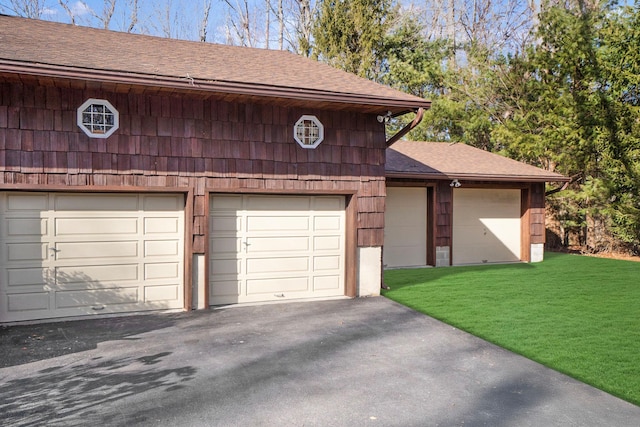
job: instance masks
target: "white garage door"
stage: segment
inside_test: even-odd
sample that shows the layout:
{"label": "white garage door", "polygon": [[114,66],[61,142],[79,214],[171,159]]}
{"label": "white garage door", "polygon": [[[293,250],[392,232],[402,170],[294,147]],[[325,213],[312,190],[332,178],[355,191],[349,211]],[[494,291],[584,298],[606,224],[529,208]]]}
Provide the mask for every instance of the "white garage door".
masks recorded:
{"label": "white garage door", "polygon": [[427,262],[427,188],[416,188],[388,187],[386,199],[384,244],[384,267],[403,267],[426,266]]}
{"label": "white garage door", "polygon": [[183,308],[183,238],[184,232],[183,195],[127,194],[79,194],[8,192],[0,194],[0,223],[1,227],[0,266],[1,321],[14,321],[98,314],[132,312],[147,310]]}
{"label": "white garage door", "polygon": [[210,260],[209,269],[210,305],[283,300],[301,298],[339,296],[344,295],[345,223],[344,196],[272,196],[250,195],[213,195],[210,202]]}
{"label": "white garage door", "polygon": [[453,189],[453,232],[452,265],[515,262],[520,260],[521,246],[521,190],[478,189]]}

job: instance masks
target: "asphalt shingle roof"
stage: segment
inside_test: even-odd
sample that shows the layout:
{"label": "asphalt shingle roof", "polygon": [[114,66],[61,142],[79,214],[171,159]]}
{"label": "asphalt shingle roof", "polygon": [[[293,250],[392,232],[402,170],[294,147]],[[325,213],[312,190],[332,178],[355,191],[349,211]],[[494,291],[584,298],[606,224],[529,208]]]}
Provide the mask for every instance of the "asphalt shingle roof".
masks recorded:
{"label": "asphalt shingle roof", "polygon": [[9,16],[0,16],[0,72],[26,68],[39,69],[40,76],[45,73],[69,75],[73,71],[82,73],[82,77],[98,80],[103,79],[134,83],[142,81],[160,86],[181,83],[186,87],[232,93],[242,93],[259,96],[299,97],[303,99],[371,105],[388,106],[395,111],[410,110],[430,106],[428,101],[370,81],[307,58],[286,51],[268,50],[171,39],[91,28]]}
{"label": "asphalt shingle roof", "polygon": [[553,182],[568,181],[568,177],[520,162],[461,143],[403,141],[397,142],[386,151],[386,170],[387,176],[400,177],[418,177],[430,179],[461,179],[491,181],[508,181]]}

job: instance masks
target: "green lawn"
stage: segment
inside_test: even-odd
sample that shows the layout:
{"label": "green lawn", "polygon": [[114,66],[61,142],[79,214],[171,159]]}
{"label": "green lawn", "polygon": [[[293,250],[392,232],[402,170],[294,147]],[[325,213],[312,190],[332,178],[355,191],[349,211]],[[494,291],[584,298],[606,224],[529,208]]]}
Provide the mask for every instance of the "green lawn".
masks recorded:
{"label": "green lawn", "polygon": [[466,331],[631,402],[640,406],[640,263],[556,253],[545,253],[545,262],[533,264],[488,265],[463,267],[392,270],[384,272],[385,282],[392,289],[382,292],[386,297]]}

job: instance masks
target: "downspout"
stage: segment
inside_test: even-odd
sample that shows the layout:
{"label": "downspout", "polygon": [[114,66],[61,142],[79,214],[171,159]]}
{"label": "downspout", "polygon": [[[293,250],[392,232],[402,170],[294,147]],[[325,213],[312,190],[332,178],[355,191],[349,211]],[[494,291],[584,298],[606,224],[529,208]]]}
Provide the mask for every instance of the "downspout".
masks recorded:
{"label": "downspout", "polygon": [[549,190],[545,192],[545,196],[548,196],[567,189],[568,188],[570,184],[579,180],[582,178],[582,173],[579,173],[572,176],[560,187]]}
{"label": "downspout", "polygon": [[391,145],[399,140],[409,132],[415,128],[421,121],[423,117],[425,109],[421,107],[416,111],[416,115],[411,123],[408,124],[387,140],[386,143],[387,147],[390,147]]}
{"label": "downspout", "polygon": [[559,192],[567,189],[571,182],[572,181],[567,181],[560,187],[555,188],[551,190],[545,192],[545,196],[548,196]]}

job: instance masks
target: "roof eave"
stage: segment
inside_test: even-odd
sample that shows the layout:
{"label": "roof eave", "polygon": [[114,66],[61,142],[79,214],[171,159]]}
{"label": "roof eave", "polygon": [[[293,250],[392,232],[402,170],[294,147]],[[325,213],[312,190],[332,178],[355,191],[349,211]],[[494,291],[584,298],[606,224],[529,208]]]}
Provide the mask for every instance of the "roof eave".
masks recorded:
{"label": "roof eave", "polygon": [[398,99],[384,97],[368,96],[350,93],[329,92],[305,88],[275,86],[251,83],[198,79],[187,76],[183,77],[134,73],[110,70],[84,69],[75,67],[35,63],[28,63],[0,58],[0,72],[51,78],[57,78],[117,84],[125,84],[205,92],[245,95],[254,97],[275,98],[284,98],[310,102],[348,104],[367,106],[375,106],[385,110],[389,110],[396,114],[403,114],[422,108],[430,108],[430,102],[426,100]]}
{"label": "roof eave", "polygon": [[569,182],[570,178],[559,175],[540,176],[530,175],[487,174],[441,173],[437,174],[431,173],[401,172],[402,171],[386,171],[386,178],[433,180],[452,180],[454,179],[472,181],[507,182]]}

